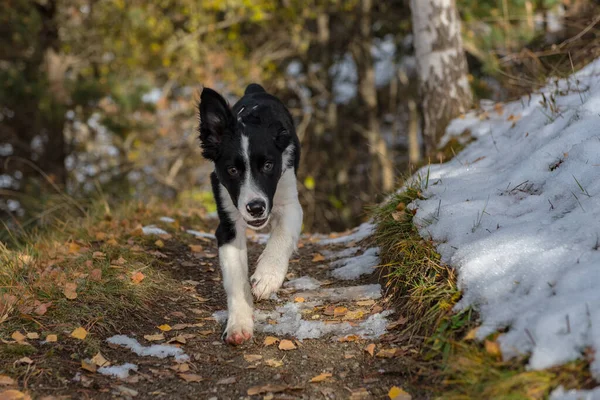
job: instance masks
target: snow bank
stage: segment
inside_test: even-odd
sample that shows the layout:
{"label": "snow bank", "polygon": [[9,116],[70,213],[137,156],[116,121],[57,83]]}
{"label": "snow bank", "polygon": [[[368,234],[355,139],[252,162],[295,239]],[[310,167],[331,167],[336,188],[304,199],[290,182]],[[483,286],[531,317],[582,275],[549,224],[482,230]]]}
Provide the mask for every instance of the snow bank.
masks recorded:
{"label": "snow bank", "polygon": [[566,390],[561,386],[552,392],[548,400],[600,400],[600,387],[593,390]]}
{"label": "snow bank", "polygon": [[150,356],[160,358],[165,358],[170,356],[174,357],[176,361],[181,362],[189,360],[189,356],[181,349],[177,347],[168,345],[160,345],[142,346],[136,339],[123,335],[116,335],[105,340],[109,343],[123,346],[140,356]]}
{"label": "snow bank", "polygon": [[[430,166],[428,185],[423,182],[423,194],[427,199],[410,204],[417,209],[415,220],[423,237],[433,237],[444,260],[457,269],[460,287],[465,293],[457,308],[476,306],[481,313],[482,325],[478,332],[480,338],[506,327],[507,331],[498,338],[505,359],[531,352],[529,364],[532,369],[547,368],[579,358],[587,346],[600,350],[600,58],[568,79],[550,84],[539,93],[505,105],[486,105],[484,114],[469,113],[464,119],[457,119],[449,126],[447,137],[460,134],[467,128],[477,140],[447,164]],[[600,356],[590,365],[594,377],[600,379]],[[427,175],[426,167],[418,173],[423,177]]]}
{"label": "snow bank", "polygon": [[284,283],[283,287],[290,288],[296,290],[313,290],[318,288],[321,286],[321,282],[311,277],[307,276],[302,277],[290,280]]}
{"label": "snow bank", "polygon": [[166,231],[153,225],[148,225],[150,226],[146,226],[142,227],[143,234],[146,235],[160,235],[169,234]]}

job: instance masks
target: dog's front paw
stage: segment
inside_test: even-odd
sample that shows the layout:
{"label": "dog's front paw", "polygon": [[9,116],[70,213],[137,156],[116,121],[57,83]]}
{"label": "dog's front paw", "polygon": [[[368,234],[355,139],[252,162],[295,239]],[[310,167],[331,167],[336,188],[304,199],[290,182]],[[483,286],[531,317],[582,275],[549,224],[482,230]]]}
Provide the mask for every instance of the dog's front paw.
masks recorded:
{"label": "dog's front paw", "polygon": [[260,270],[258,267],[257,270],[250,279],[253,294],[257,300],[265,299],[269,298],[271,294],[276,292],[281,286],[286,276],[275,272]]}
{"label": "dog's front paw", "polygon": [[223,333],[222,337],[225,342],[231,345],[240,345],[252,338],[253,332],[253,320],[252,315],[243,315],[229,314],[226,327]]}

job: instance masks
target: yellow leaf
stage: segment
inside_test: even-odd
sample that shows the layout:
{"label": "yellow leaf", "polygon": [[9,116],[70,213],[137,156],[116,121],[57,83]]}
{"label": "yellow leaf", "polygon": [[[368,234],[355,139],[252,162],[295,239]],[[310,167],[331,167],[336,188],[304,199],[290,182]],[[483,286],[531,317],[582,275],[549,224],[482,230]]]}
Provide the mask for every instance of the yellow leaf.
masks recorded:
{"label": "yellow leaf", "polygon": [[332,377],[332,374],[330,373],[321,373],[321,374],[314,377],[310,380],[311,383],[315,383],[323,381],[327,379],[328,378]]}
{"label": "yellow leaf", "polygon": [[88,333],[83,327],[78,327],[72,332],[70,336],[77,339],[82,340],[84,340],[86,337]]}
{"label": "yellow leaf", "polygon": [[278,348],[285,351],[292,350],[296,349],[297,347],[292,341],[285,339],[280,341]]}
{"label": "yellow leaf", "polygon": [[302,297],[295,297],[294,300],[295,302],[300,303],[304,303],[305,301],[306,300]]}
{"label": "yellow leaf", "polygon": [[31,400],[31,396],[25,393],[21,392],[17,390],[8,390],[0,392],[0,399],[3,400]]}
{"label": "yellow leaf", "polygon": [[263,357],[262,355],[246,354],[242,357],[248,362],[253,362],[261,360]]}
{"label": "yellow leaf", "polygon": [[311,176],[307,176],[304,181],[304,186],[309,190],[314,190],[315,188],[315,181],[313,177]]}
{"label": "yellow leaf", "polygon": [[163,248],[164,246],[164,242],[160,239],[159,239],[155,241],[155,245],[160,248]]}
{"label": "yellow leaf", "polygon": [[389,390],[388,395],[391,400],[411,400],[412,396],[401,388],[397,387],[398,386],[394,386]]}
{"label": "yellow leaf", "polygon": [[476,337],[477,332],[479,328],[478,327],[471,329],[466,335],[463,339],[467,341],[470,340],[474,340]]}
{"label": "yellow leaf", "polygon": [[138,271],[134,273],[133,273],[131,277],[132,282],[135,284],[139,284],[145,277],[145,276],[142,272]]}
{"label": "yellow leaf", "polygon": [[28,333],[27,333],[26,337],[29,339],[39,339],[39,337],[40,337],[38,333],[34,332],[30,332]]}
{"label": "yellow leaf", "polygon": [[397,352],[398,349],[394,348],[389,348],[391,349],[383,349],[379,351],[376,355],[377,357],[382,358],[391,358],[395,356]]}
{"label": "yellow leaf", "polygon": [[20,331],[16,331],[11,335],[12,339],[13,339],[19,343],[23,343],[25,341],[26,337],[27,336],[23,335]]}
{"label": "yellow leaf", "polygon": [[77,243],[73,242],[72,241],[69,245],[69,251],[68,249],[69,254],[75,254],[79,253],[80,249],[80,247]]}
{"label": "yellow leaf", "polygon": [[356,310],[354,311],[349,311],[343,316],[343,320],[356,320],[361,319],[364,315],[364,311],[360,310]]}
{"label": "yellow leaf", "polygon": [[315,262],[320,262],[326,259],[325,258],[325,257],[319,253],[316,253],[313,258],[312,261]]}
{"label": "yellow leaf", "polygon": [[485,350],[490,354],[495,356],[499,356],[501,353],[500,349],[499,344],[495,341],[486,340],[484,344],[485,346]]}
{"label": "yellow leaf", "polygon": [[110,365],[110,363],[99,351],[91,360],[91,362],[100,367],[106,366]]}
{"label": "yellow leaf", "polygon": [[372,344],[367,345],[364,350],[372,357],[374,356],[374,353],[376,345],[374,343],[370,343]]}
{"label": "yellow leaf", "polygon": [[106,237],[106,233],[102,232],[97,232],[95,235],[96,240],[101,241],[105,240]]}
{"label": "yellow leaf", "polygon": [[266,361],[265,359],[265,364],[268,366],[275,368],[281,367],[283,364],[284,363],[280,360],[272,359],[267,359]]}
{"label": "yellow leaf", "polygon": [[203,250],[203,246],[201,245],[196,245],[190,244],[192,245],[189,245],[191,252],[196,253],[201,253]]}
{"label": "yellow leaf", "polygon": [[177,364],[168,368],[178,372],[186,372],[190,370],[189,364],[185,364]]}
{"label": "yellow leaf", "polygon": [[348,312],[348,309],[345,307],[338,307],[334,308],[334,316],[336,317],[344,315]]}
{"label": "yellow leaf", "polygon": [[360,337],[356,335],[348,335],[338,339],[339,342],[352,342],[356,341],[360,339]]}
{"label": "yellow leaf", "polygon": [[81,361],[81,368],[90,372],[96,373],[95,372],[97,371],[97,367],[96,364],[95,364],[89,360],[86,359]]}
{"label": "yellow leaf", "polygon": [[279,342],[279,339],[275,337],[271,336],[267,336],[264,340],[264,344],[265,346],[269,346]]}
{"label": "yellow leaf", "polygon": [[63,293],[67,299],[72,300],[77,298],[77,294],[76,290],[77,288],[77,284],[72,282],[70,282],[65,284],[65,289],[64,287]]}
{"label": "yellow leaf", "polygon": [[50,343],[55,342],[57,342],[57,335],[55,334],[48,334],[46,338],[46,342]]}
{"label": "yellow leaf", "polygon": [[163,324],[163,325],[158,326],[158,330],[159,329],[162,331],[167,332],[172,330],[171,326],[167,324]]}

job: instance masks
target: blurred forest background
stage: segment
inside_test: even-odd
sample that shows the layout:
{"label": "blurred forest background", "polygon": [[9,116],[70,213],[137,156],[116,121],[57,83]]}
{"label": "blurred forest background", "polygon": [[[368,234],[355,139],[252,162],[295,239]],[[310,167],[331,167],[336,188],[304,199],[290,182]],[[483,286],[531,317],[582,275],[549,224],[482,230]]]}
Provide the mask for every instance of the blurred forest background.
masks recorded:
{"label": "blurred forest background", "polygon": [[[423,163],[444,161],[445,153],[424,147],[420,133],[419,96],[409,0],[321,0],[1,0],[0,7],[0,218],[9,230],[27,229],[65,212],[84,207],[92,199],[101,197],[115,201],[156,197],[212,211],[209,178],[211,166],[202,160],[198,147],[196,106],[202,86],[212,87],[227,95],[232,104],[250,82],[259,82],[285,102],[295,118],[304,153],[299,175],[306,231],[344,230],[364,218],[364,209],[392,189],[381,170],[392,169],[396,181]],[[535,90],[553,76],[565,76],[600,54],[600,6],[595,0],[456,0],[475,104],[481,99],[508,100]],[[374,140],[385,146],[374,151]]]}

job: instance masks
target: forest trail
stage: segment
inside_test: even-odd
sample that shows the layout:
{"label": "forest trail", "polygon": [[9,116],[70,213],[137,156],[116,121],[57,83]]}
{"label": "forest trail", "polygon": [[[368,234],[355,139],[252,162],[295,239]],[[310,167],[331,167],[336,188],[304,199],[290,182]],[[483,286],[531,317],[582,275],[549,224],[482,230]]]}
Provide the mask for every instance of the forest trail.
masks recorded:
{"label": "forest trail", "polygon": [[[268,300],[255,303],[255,334],[250,342],[238,347],[228,346],[220,339],[224,324],[226,302],[218,264],[216,242],[211,233],[189,230],[184,234],[169,235],[159,252],[145,249],[160,259],[157,268],[177,282],[176,286],[146,304],[147,313],[133,317],[107,315],[101,329],[91,329],[99,343],[97,350],[101,357],[84,360],[73,359],[72,354],[77,352],[78,341],[66,339],[59,348],[45,354],[41,373],[31,374],[24,388],[36,398],[63,398],[211,399],[267,398],[272,399],[358,399],[387,398],[391,387],[401,388],[407,374],[402,355],[408,352],[387,329],[399,324],[396,317],[386,304],[380,284],[377,251],[370,242],[371,225],[364,224],[353,231],[338,235],[303,235],[298,251],[292,258],[284,287]],[[248,242],[251,274],[267,235],[253,235]],[[151,226],[143,229],[151,241],[162,231]],[[105,358],[113,369],[101,368]],[[112,371],[121,377],[104,375]],[[39,347],[48,349],[48,343]]]}

